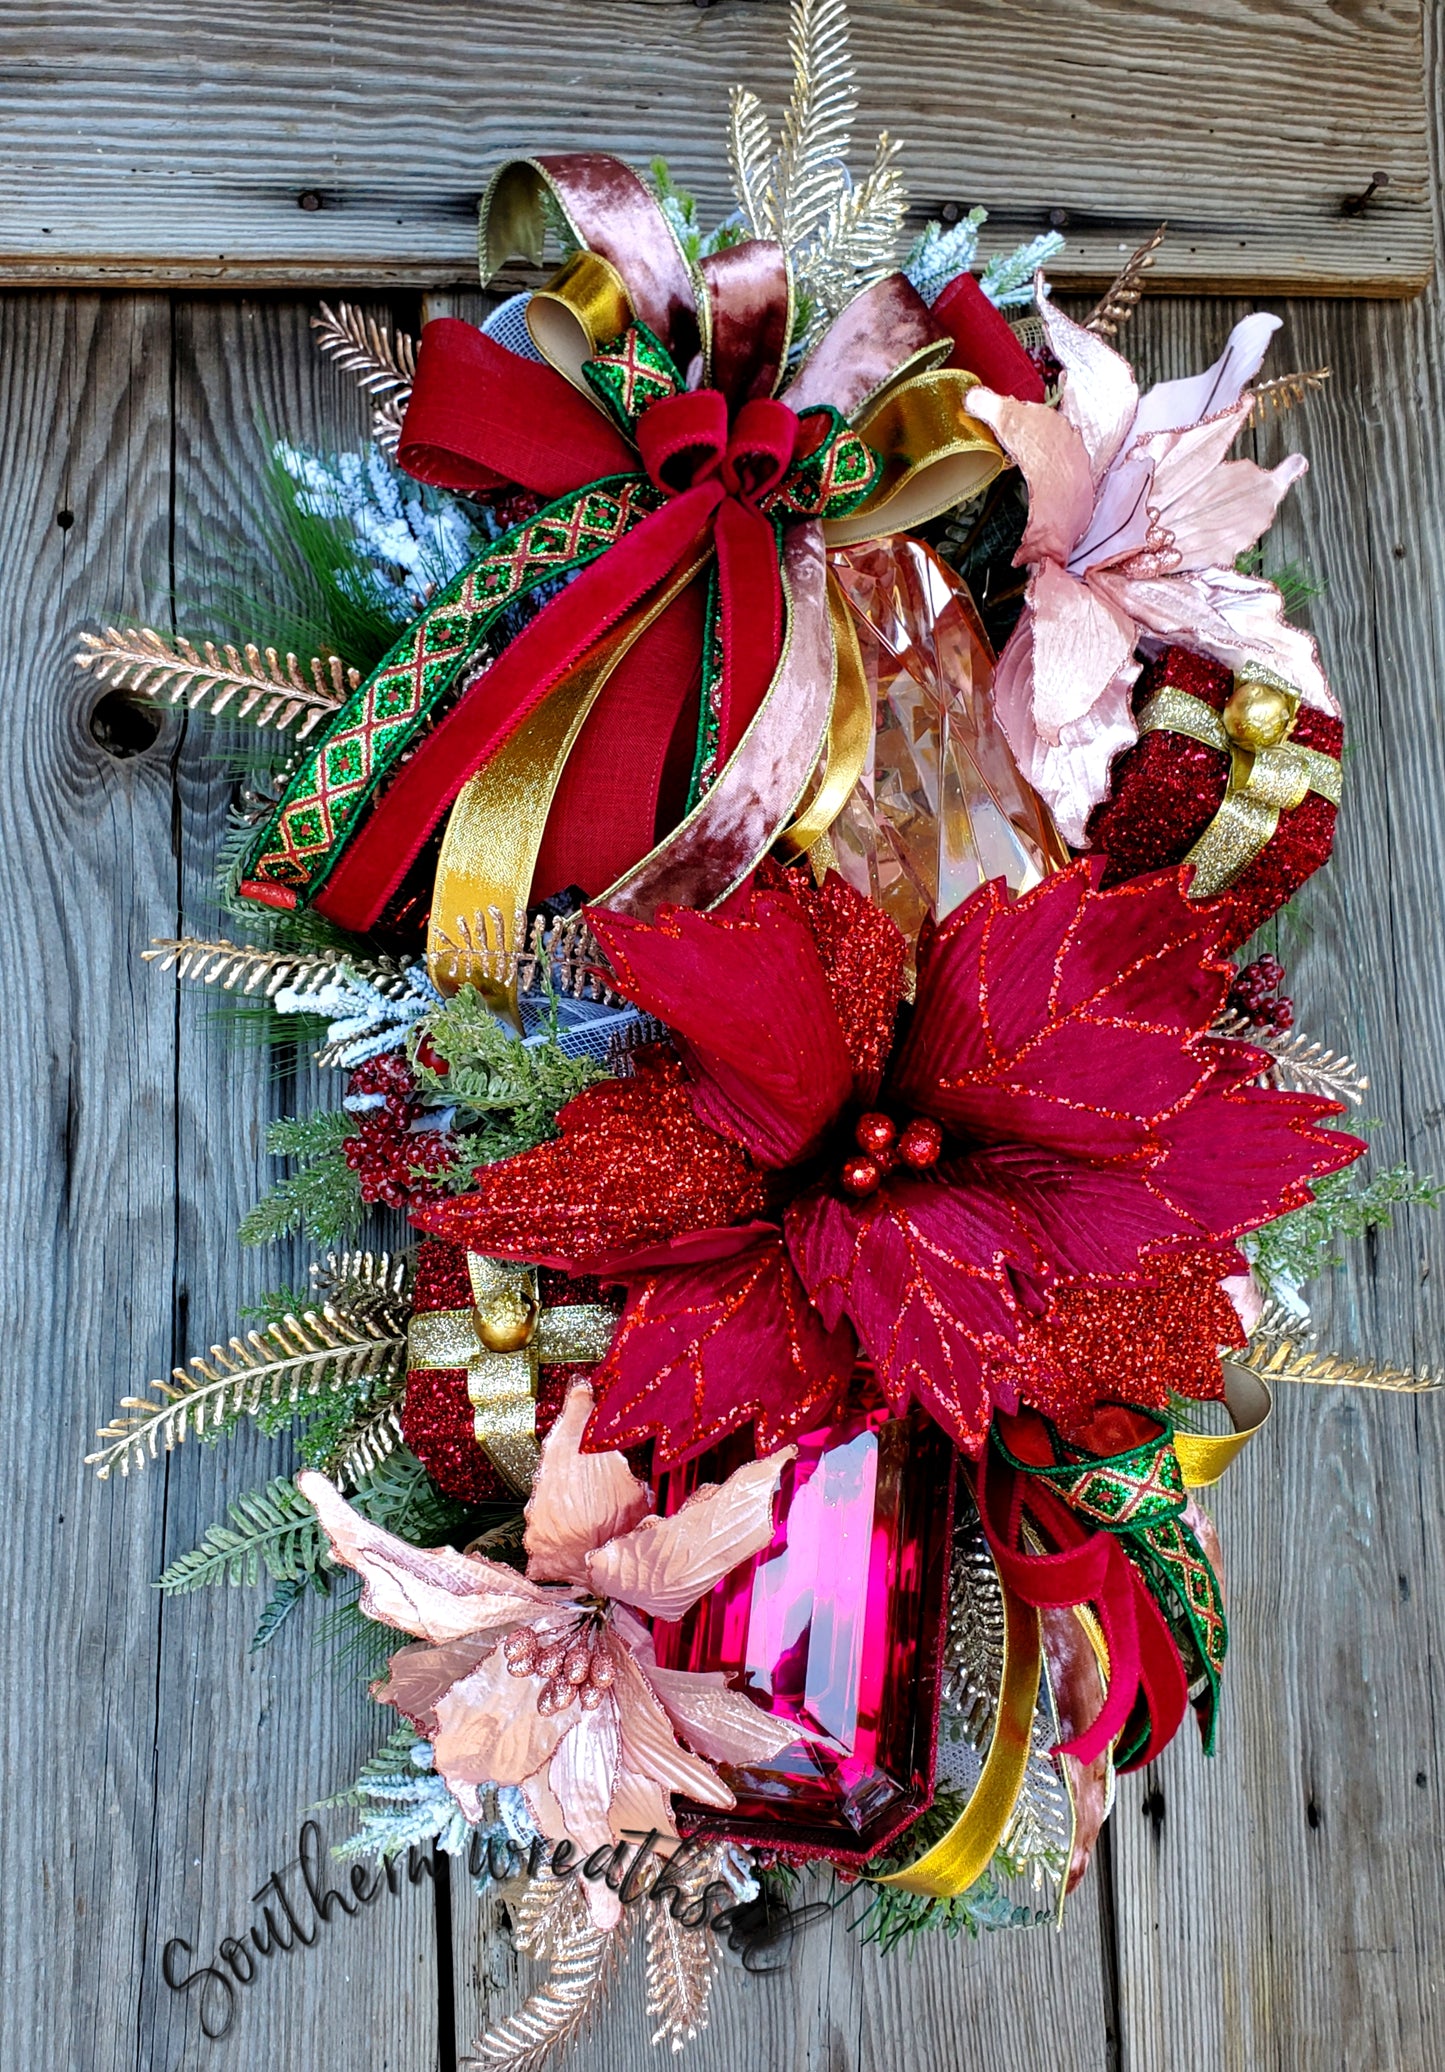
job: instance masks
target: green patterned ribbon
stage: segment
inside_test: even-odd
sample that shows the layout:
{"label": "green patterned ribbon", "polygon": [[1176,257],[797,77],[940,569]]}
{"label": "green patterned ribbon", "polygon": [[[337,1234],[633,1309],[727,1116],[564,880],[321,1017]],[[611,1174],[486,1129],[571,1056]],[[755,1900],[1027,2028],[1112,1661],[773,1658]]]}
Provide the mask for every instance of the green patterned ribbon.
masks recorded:
{"label": "green patterned ribbon", "polygon": [[[666,494],[640,473],[603,478],[553,502],[503,535],[449,582],[347,701],[292,774],[282,799],[250,848],[243,873],[242,891],[281,904],[307,903],[321,891],[363,814],[420,735],[459,698],[471,677],[508,644],[498,623],[507,607],[549,580],[569,576],[593,562],[666,502]],[[879,461],[838,412],[823,405],[799,414],[804,423],[823,420],[814,444],[758,504],[777,529],[789,518],[839,518],[857,509],[878,481]],[[635,324],[583,366],[582,372],[609,414],[629,438],[647,407],[684,390],[684,379],[664,347],[645,325]],[[712,611],[694,790],[706,790],[716,760],[717,614]]]}
{"label": "green patterned ribbon", "polygon": [[[1041,1419],[1056,1457],[1053,1466],[1040,1466],[1013,1455],[995,1428],[993,1444],[1019,1474],[1046,1484],[1082,1521],[1117,1537],[1163,1613],[1183,1660],[1207,1753],[1213,1753],[1221,1674],[1229,1640],[1220,1582],[1197,1537],[1182,1516],[1190,1500],[1173,1442],[1173,1423],[1163,1418],[1156,1434],[1135,1447],[1112,1456],[1094,1456],[1068,1444],[1048,1421]],[[1142,1747],[1148,1732],[1147,1721],[1129,1747],[1119,1747],[1115,1760],[1124,1768]]]}

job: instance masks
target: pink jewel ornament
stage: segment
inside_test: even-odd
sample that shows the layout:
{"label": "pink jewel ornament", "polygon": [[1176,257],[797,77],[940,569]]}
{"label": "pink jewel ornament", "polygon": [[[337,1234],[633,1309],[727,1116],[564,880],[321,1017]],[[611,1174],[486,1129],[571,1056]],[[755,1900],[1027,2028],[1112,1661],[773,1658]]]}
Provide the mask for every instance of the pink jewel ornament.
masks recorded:
{"label": "pink jewel ornament", "polygon": [[[719,1816],[693,1808],[693,1822],[797,1855],[818,1852],[858,1862],[873,1854],[931,1800],[955,1455],[936,1425],[916,1410],[901,1420],[890,1417],[869,1377],[859,1377],[833,1422],[799,1439],[797,1457],[782,1473],[770,1546],[728,1574],[679,1621],[653,1624],[657,1661],[662,1668],[724,1673],[770,1715],[797,1722],[799,1739],[765,1764],[720,1770],[739,1801],[735,1811]],[[718,1480],[749,1453],[747,1440],[735,1437],[662,1479],[658,1509],[673,1513],[700,1481]]]}

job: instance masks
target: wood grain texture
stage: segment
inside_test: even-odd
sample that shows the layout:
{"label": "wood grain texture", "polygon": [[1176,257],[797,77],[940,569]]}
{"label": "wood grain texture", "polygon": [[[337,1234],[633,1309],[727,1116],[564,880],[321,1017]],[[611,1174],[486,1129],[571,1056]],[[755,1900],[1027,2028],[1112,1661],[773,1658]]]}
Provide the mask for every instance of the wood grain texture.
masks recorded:
{"label": "wood grain texture", "polygon": [[[313,1646],[306,1613],[260,1658],[245,1653],[260,1594],[224,1591],[161,1603],[150,1579],[240,1492],[280,1468],[279,1450],[241,1435],[216,1452],[191,1444],[140,1480],[97,1488],[78,1465],[90,1431],[128,1386],[226,1331],[242,1301],[299,1273],[297,1258],[237,1254],[230,1231],[268,1178],[263,1121],[310,1096],[222,1039],[202,1000],[135,962],[146,936],[210,922],[206,885],[229,786],[179,719],[128,763],[104,756],[85,728],[96,691],[67,667],[76,627],[128,605],[165,618],[168,588],[204,592],[209,569],[240,576],[263,521],[260,427],[355,444],[366,414],[348,380],[317,360],[296,302],[0,296],[0,476],[8,490],[0,653],[0,837],[13,896],[0,907],[12,1108],[0,1183],[12,1246],[0,1259],[7,1348],[3,1471],[11,1495],[0,1638],[12,1899],[0,1963],[0,2068],[151,2072],[443,2071],[537,1976],[479,1933],[487,1909],[456,1891],[450,1964],[439,1964],[431,1888],[407,1889],[264,1970],[215,2046],[159,1975],[161,1945],[184,1935],[202,1960],[255,1917],[249,1895],[290,1857],[305,1808],[343,1783],[386,1724]],[[1219,1493],[1234,1630],[1219,1758],[1207,1764],[1186,1736],[1144,1777],[1130,1782],[1063,1932],[925,1944],[885,1961],[839,1927],[808,1932],[783,1978],[724,1973],[709,2029],[684,2062],[699,2072],[947,2072],[1007,2066],[1009,2072],[1317,2072],[1340,2065],[1445,2072],[1437,2014],[1445,1876],[1440,1717],[1445,1404],[1297,1389]],[[1261,458],[1303,447],[1313,471],[1288,502],[1271,553],[1306,558],[1329,586],[1311,610],[1351,726],[1346,805],[1337,857],[1278,933],[1302,1024],[1369,1067],[1377,1159],[1445,1171],[1439,687],[1445,674],[1445,324],[1435,288],[1413,308],[1290,303],[1274,365],[1333,365],[1332,389],[1258,436]],[[1325,1293],[1322,1344],[1419,1363],[1445,1346],[1445,1225],[1414,1213],[1349,1262]],[[1146,301],[1126,341],[1149,377],[1204,364],[1243,305]],[[635,1958],[608,2023],[569,2062],[611,2072],[655,2064]]]}
{"label": "wood grain texture", "polygon": [[[239,13],[227,0],[152,0],[120,10],[102,0],[42,0],[0,19],[0,281],[129,285],[449,285],[475,280],[475,203],[499,160],[538,149],[607,148],[641,161],[661,151],[712,216],[728,208],[724,144],[727,88],[741,79],[777,113],[788,89],[784,0],[534,0],[521,12],[495,0],[255,0]],[[945,201],[991,208],[991,238],[1010,245],[1064,210],[1068,240],[1060,281],[1107,282],[1128,250],[1165,218],[1175,229],[1155,281],[1174,289],[1404,295],[1420,289],[1432,264],[1419,0],[976,0],[856,0],[853,15],[866,140],[881,127],[904,139],[910,189],[925,215]],[[1358,219],[1340,210],[1379,171],[1390,183]]]}

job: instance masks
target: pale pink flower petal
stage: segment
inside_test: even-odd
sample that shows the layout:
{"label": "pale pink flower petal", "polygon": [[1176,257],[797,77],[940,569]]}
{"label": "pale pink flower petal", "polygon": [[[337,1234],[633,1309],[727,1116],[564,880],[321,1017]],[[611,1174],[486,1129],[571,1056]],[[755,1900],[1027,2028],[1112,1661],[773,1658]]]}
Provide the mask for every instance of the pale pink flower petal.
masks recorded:
{"label": "pale pink flower petal", "polygon": [[435,1709],[438,1727],[433,1743],[435,1767],[446,1783],[519,1785],[548,1762],[567,1728],[579,1716],[576,1707],[551,1716],[541,1714],[536,1702],[537,1686],[532,1679],[514,1678],[499,1647],[437,1702]]}
{"label": "pale pink flower petal", "polygon": [[1138,403],[1137,383],[1129,363],[1101,337],[1069,319],[1040,293],[1039,307],[1049,345],[1064,370],[1059,405],[1063,417],[1078,430],[1088,454],[1092,478],[1096,485],[1120,452],[1133,427]]}
{"label": "pale pink flower petal", "polygon": [[726,1810],[735,1804],[734,1796],[707,1762],[681,1748],[665,1711],[633,1656],[619,1652],[615,1688],[624,1768],[651,1779],[668,1790]]}
{"label": "pale pink flower petal", "polygon": [[359,1603],[368,1617],[438,1644],[468,1635],[499,1634],[554,1602],[557,1593],[540,1589],[509,1568],[446,1548],[421,1550],[370,1523],[342,1499],[328,1479],[308,1470],[298,1477],[298,1487],[317,1512],[336,1558],[362,1576],[365,1586]]}
{"label": "pale pink flower petal", "polygon": [[1075,541],[1089,522],[1094,496],[1088,456],[1078,431],[1054,409],[975,388],[967,395],[965,410],[988,426],[1023,473],[1029,492],[1028,523],[1015,558],[1016,566],[1049,557],[1063,562]]}
{"label": "pale pink flower petal", "polygon": [[1191,425],[1235,405],[1261,365],[1271,340],[1283,320],[1271,314],[1258,312],[1243,319],[1232,331],[1220,359],[1200,374],[1155,384],[1140,400],[1133,429],[1136,436]]}
{"label": "pale pink flower petal", "polygon": [[1251,1270],[1224,1278],[1220,1284],[1222,1291],[1232,1303],[1246,1334],[1252,1334],[1263,1312],[1264,1302],[1263,1292]]}
{"label": "pale pink flower petal", "polygon": [[607,1701],[591,1712],[572,1707],[562,1717],[568,1729],[558,1741],[547,1771],[548,1782],[560,1808],[567,1836],[589,1852],[615,1839],[610,1814],[621,1761],[621,1742],[617,1705]]}
{"label": "pale pink flower petal", "polygon": [[587,1577],[592,1590],[637,1608],[655,1618],[675,1620],[727,1572],[768,1544],[773,1532],[772,1503],[783,1468],[797,1451],[790,1446],[738,1469],[724,1484],[701,1486],[671,1518],[649,1517],[630,1532],[597,1549],[587,1560]]}
{"label": "pale pink flower petal", "polygon": [[676,1840],[676,1829],[669,1793],[653,1780],[625,1766],[619,1774],[611,1807],[611,1820],[614,1833],[620,1838],[644,1839],[655,1828],[660,1840]]}
{"label": "pale pink flower petal", "polygon": [[1157,434],[1142,443],[1138,452],[1153,464],[1152,506],[1169,534],[1183,570],[1232,565],[1237,556],[1253,546],[1272,521],[1281,499],[1308,467],[1303,456],[1293,455],[1268,472],[1249,460],[1226,461],[1248,406],[1242,406],[1195,427]]}
{"label": "pale pink flower petal", "polygon": [[1131,697],[1139,666],[1133,661],[1109,684],[1091,709],[1078,720],[1060,728],[1058,742],[1046,743],[1039,734],[1032,713],[1033,651],[1031,618],[1027,611],[999,660],[994,682],[995,710],[1022,775],[1046,803],[1064,840],[1079,848],[1083,844],[1085,826],[1093,806],[1107,794],[1109,768],[1114,756],[1137,739]]}
{"label": "pale pink flower petal", "polygon": [[587,1556],[592,1548],[637,1524],[651,1510],[651,1493],[631,1472],[621,1452],[582,1453],[579,1442],[593,1407],[592,1391],[583,1383],[570,1389],[562,1411],[543,1442],[533,1490],[526,1507],[527,1574],[532,1577],[587,1584]]}
{"label": "pale pink flower petal", "polygon": [[389,1660],[387,1675],[372,1685],[372,1695],[378,1702],[392,1705],[430,1740],[437,1731],[436,1706],[454,1684],[470,1675],[496,1642],[473,1635],[435,1647],[422,1643],[398,1650]]}
{"label": "pale pink flower petal", "polygon": [[1029,584],[1027,605],[1032,631],[1032,718],[1041,739],[1057,743],[1062,728],[1089,713],[1111,685],[1130,666],[1137,637],[1133,620],[1107,595],[1076,580],[1054,562],[1041,563]]}
{"label": "pale pink flower petal", "polygon": [[1330,713],[1338,713],[1338,704],[1324,676],[1312,637],[1283,621],[1283,600],[1273,585],[1222,566],[1160,578],[1131,579],[1117,571],[1098,574],[1091,586],[1105,594],[1161,646],[1179,641],[1237,671],[1260,665],[1283,677],[1299,691],[1304,701]]}
{"label": "pale pink flower petal", "polygon": [[671,1719],[697,1754],[711,1761],[736,1766],[769,1763],[784,1749],[804,1739],[798,1724],[769,1713],[745,1694],[728,1689],[721,1674],[666,1670],[648,1664],[646,1674]]}

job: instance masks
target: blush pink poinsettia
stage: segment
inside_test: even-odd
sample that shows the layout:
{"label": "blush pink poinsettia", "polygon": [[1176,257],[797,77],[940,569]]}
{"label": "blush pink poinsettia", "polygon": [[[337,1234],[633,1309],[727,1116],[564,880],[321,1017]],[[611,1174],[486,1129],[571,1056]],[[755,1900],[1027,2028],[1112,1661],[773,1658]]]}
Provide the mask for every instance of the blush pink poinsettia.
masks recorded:
{"label": "blush pink poinsettia", "polygon": [[[338,1560],[362,1575],[365,1613],[422,1641],[397,1652],[373,1695],[397,1708],[433,1745],[436,1769],[471,1820],[483,1816],[478,1794],[489,1785],[520,1786],[542,1835],[589,1853],[632,1838],[675,1833],[669,1803],[674,1792],[721,1809],[736,1803],[713,1764],[767,1761],[798,1736],[796,1726],[776,1720],[716,1675],[662,1669],[655,1662],[648,1619],[677,1619],[727,1572],[769,1543],[773,1500],[790,1448],[740,1468],[724,1484],[702,1486],[672,1518],[654,1516],[651,1495],[617,1452],[582,1454],[579,1442],[593,1407],[591,1391],[575,1385],[545,1441],[526,1517],[527,1573],[449,1548],[420,1549],[378,1528],[347,1504],[328,1480],[310,1471],[298,1478]],[[615,1923],[619,1903],[603,1879],[587,1878],[583,1886],[600,1925]]]}
{"label": "blush pink poinsettia", "polygon": [[896,1408],[917,1398],[963,1447],[980,1445],[995,1407],[1085,1408],[1120,1385],[1111,1362],[1121,1341],[1138,1349],[1130,1395],[1162,1405],[1169,1391],[1218,1392],[1220,1345],[1241,1342],[1222,1280],[1241,1271],[1236,1237],[1309,1198],[1308,1181],[1358,1156],[1358,1141],[1315,1126],[1338,1105],[1253,1084],[1266,1061],[1258,1050],[1209,1036],[1233,972],[1214,952],[1221,921],[1187,899],[1177,870],[1099,890],[1100,864],[1086,859],[1014,902],[998,882],[983,887],[923,946],[915,1005],[900,1016],[905,945],[889,918],[838,879],[766,878],[720,914],[665,909],[655,926],[595,912],[591,921],[623,992],[672,1028],[680,1060],[641,1060],[635,1078],[589,1089],[562,1112],[560,1139],[478,1171],[475,1191],[422,1212],[425,1225],[474,1250],[599,1274],[628,1287],[627,1311],[595,1381],[600,1404],[586,1443],[625,1446],[654,1437],[660,1463],[675,1460],[750,1421],[763,1448],[818,1422],[862,1355]]}
{"label": "blush pink poinsettia", "polygon": [[1025,776],[1048,804],[1066,841],[1082,847],[1089,812],[1107,793],[1109,761],[1136,738],[1130,695],[1139,671],[1135,648],[1181,644],[1235,669],[1262,668],[1287,680],[1307,703],[1338,713],[1310,636],[1284,623],[1282,598],[1272,584],[1237,572],[1235,560],[1258,542],[1289,486],[1307,470],[1303,456],[1290,456],[1273,470],[1226,457],[1253,407],[1248,388],[1280,319],[1256,313],[1235,326],[1222,357],[1201,375],[1158,384],[1141,396],[1128,362],[1100,338],[1040,298],[1049,345],[1064,370],[1057,409],[975,388],[965,407],[987,424],[1023,472],[1029,492],[1028,523],[1015,560],[1030,571],[1023,614],[999,661],[993,692],[1000,721]]}

